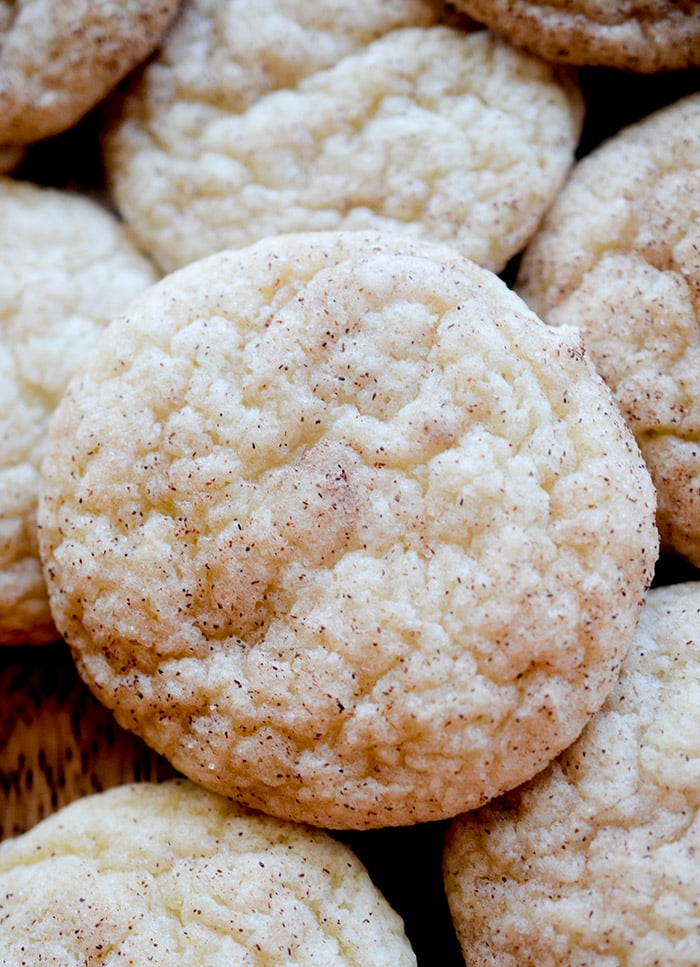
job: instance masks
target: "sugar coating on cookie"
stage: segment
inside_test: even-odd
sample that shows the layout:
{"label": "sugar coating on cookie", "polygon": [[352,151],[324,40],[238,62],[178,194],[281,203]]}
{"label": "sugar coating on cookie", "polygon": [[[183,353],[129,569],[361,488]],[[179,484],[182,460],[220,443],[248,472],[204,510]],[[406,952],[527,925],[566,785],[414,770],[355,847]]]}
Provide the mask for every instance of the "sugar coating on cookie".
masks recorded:
{"label": "sugar coating on cookie", "polygon": [[41,464],[49,419],[79,361],[112,316],[122,311],[130,299],[158,278],[152,264],[137,251],[114,216],[87,198],[6,178],[0,180],[0,462],[0,644],[39,643],[56,637],[37,551],[35,516]]}
{"label": "sugar coating on cookie", "polygon": [[618,684],[578,741],[529,784],[450,824],[444,859],[447,894],[465,956],[474,967],[496,964],[508,967],[537,963],[547,967],[672,964],[676,967],[695,967],[700,959],[700,583],[689,583],[651,590]]}
{"label": "sugar coating on cookie", "polygon": [[498,32],[515,44],[553,62],[579,65],[597,65],[645,73],[700,66],[700,10],[697,3],[680,3],[673,0],[525,0],[455,0],[456,7]]}
{"label": "sugar coating on cookie", "polygon": [[694,214],[700,204],[700,95],[691,95],[623,130],[578,164],[522,261],[517,282],[518,290],[547,323],[579,325],[594,362],[613,392],[638,441],[658,491],[658,524],[664,549],[686,556],[694,565],[700,565],[700,333],[700,224]]}
{"label": "sugar coating on cookie", "polygon": [[79,0],[5,0],[0,6],[0,145],[23,145],[68,129],[117,86],[122,79],[154,50],[177,13],[180,0],[91,0],[90,4]]}
{"label": "sugar coating on cookie", "polygon": [[365,233],[311,233],[267,240],[247,249],[219,253],[166,277],[112,324],[63,400],[53,425],[40,514],[41,547],[56,623],[76,653],[82,675],[123,725],[139,733],[192,779],[277,815],[333,827],[396,825],[453,815],[529,777],[574,738],[610,689],[633,629],[656,555],[653,488],[634,442],[605,386],[583,354],[577,332],[546,328],[497,277],[442,246]]}
{"label": "sugar coating on cookie", "polygon": [[382,896],[353,852],[328,834],[254,813],[183,780],[173,780],[159,784],[129,784],[76,801],[22,836],[0,844],[0,948],[13,964],[20,964],[30,947],[33,963],[51,964],[119,962],[194,967],[237,964],[263,965],[318,964],[330,967],[410,967],[417,962],[399,917]]}
{"label": "sugar coating on cookie", "polygon": [[480,264],[498,272],[531,236],[571,165],[582,122],[582,100],[572,77],[504,43],[485,30],[470,32],[438,23],[438,7],[427,0],[400,0],[379,4],[365,0],[323,0],[310,6],[300,0],[273,0],[253,6],[243,0],[191,0],[170,32],[159,54],[133,85],[105,137],[105,162],[112,195],[140,245],[167,271],[221,249],[246,246],[268,235],[313,230],[383,230],[447,241]]}

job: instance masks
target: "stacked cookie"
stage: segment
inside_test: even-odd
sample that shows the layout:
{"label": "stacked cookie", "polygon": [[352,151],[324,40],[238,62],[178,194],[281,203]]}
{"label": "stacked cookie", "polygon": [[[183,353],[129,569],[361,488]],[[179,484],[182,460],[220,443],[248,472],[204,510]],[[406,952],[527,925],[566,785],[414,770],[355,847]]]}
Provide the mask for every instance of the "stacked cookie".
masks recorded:
{"label": "stacked cookie", "polygon": [[445,849],[446,888],[460,939],[470,964],[604,964],[697,964],[700,873],[697,862],[700,822],[698,697],[700,686],[700,582],[653,588],[617,686],[579,740],[535,779],[492,804],[452,822]]}
{"label": "stacked cookie", "polygon": [[[390,829],[450,824],[444,875],[458,939],[467,963],[697,962],[694,843],[698,750],[660,710],[690,701],[695,624],[694,585],[646,598],[660,550],[695,567],[694,372],[694,139],[700,101],[690,95],[575,162],[590,94],[563,60],[596,63],[594,56],[538,57],[428,0],[376,4],[269,2],[264,7],[188,0],[148,64],[92,118],[101,139],[106,182],[96,173],[97,201],[28,183],[41,144],[3,186],[8,226],[3,342],[9,389],[2,486],[5,590],[0,612],[6,646],[64,641],[82,684],[65,701],[72,724],[85,706],[112,721],[118,740],[84,760],[83,777],[32,817],[80,800],[0,848],[0,947],[19,964],[30,941],[48,962],[110,962],[109,956],[183,963],[414,963],[422,958],[419,927],[399,919],[351,852]],[[665,734],[667,765],[660,793],[647,796],[645,776],[659,771],[642,750]],[[552,801],[569,802],[557,843],[575,853],[573,866],[551,861]],[[23,780],[7,787],[31,798],[33,772],[17,752],[17,728],[2,737]],[[657,855],[658,879],[636,895],[641,842]],[[507,844],[533,829],[534,844],[514,873]],[[641,72],[679,65],[658,54],[624,64]],[[693,13],[683,19],[685,63],[695,59]],[[656,894],[664,897],[649,943],[640,940]],[[8,648],[7,681],[17,690],[21,653]],[[126,769],[93,769],[101,755],[126,756]],[[582,772],[597,800],[559,781]],[[600,837],[614,800],[620,837]],[[609,727],[622,738],[613,764],[607,756]],[[644,728],[621,721],[619,709],[630,707]],[[662,657],[645,665],[652,638]],[[443,945],[458,942],[445,921]],[[12,831],[22,828],[14,798]]]}
{"label": "stacked cookie", "polygon": [[124,77],[152,53],[177,14],[180,0],[123,0],[118,4],[103,0],[96,0],[88,5],[77,0],[36,0],[29,2],[4,3],[0,15],[0,171],[12,170],[30,144],[69,129],[111,92]]}
{"label": "stacked cookie", "polygon": [[199,260],[151,287],[109,328],[54,413],[39,514],[40,544],[55,620],[92,689],[115,715],[199,783],[282,817],[337,828],[368,828],[437,819],[471,808],[531,776],[575,737],[611,687],[636,622],[657,553],[653,489],[633,439],[573,331],[547,329],[499,279],[448,248],[381,233],[311,233],[276,237]]}
{"label": "stacked cookie", "polygon": [[6,177],[0,181],[2,285],[2,449],[0,461],[0,644],[47,643],[57,638],[38,556],[35,516],[48,422],[78,363],[113,316],[123,310],[131,298],[159,278],[151,262],[132,243],[117,218],[92,199]]}
{"label": "stacked cookie", "polygon": [[553,62],[580,65],[597,65],[647,73],[698,66],[700,59],[700,13],[696,4],[666,0],[613,0],[605,4],[594,0],[576,0],[572,3],[561,0],[456,0],[456,6],[517,44]]}

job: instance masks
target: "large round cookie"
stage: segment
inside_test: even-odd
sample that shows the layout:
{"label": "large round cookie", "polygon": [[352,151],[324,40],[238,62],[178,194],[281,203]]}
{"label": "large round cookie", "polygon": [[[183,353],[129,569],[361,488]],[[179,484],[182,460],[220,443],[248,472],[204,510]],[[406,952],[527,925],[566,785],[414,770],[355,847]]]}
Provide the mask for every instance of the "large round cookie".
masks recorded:
{"label": "large round cookie", "polygon": [[0,644],[40,643],[56,637],[36,547],[35,510],[48,421],[78,362],[113,315],[124,310],[130,298],[157,279],[153,266],[136,250],[114,216],[87,198],[6,178],[0,180],[0,446]]}
{"label": "large round cookie", "polygon": [[151,65],[139,76],[105,140],[105,162],[113,197],[139,243],[167,271],[224,248],[243,247],[267,235],[310,230],[379,229],[450,242],[481,264],[498,272],[531,236],[571,165],[581,126],[583,102],[571,79],[481,30],[471,33],[438,23],[438,5],[427,0],[322,0],[311,5],[300,0],[270,0],[252,5],[246,0],[190,0]]}
{"label": "large round cookie", "polygon": [[417,963],[400,919],[383,898],[351,850],[324,833],[256,814],[184,781],[174,780],[159,784],[132,784],[78,800],[22,836],[0,844],[0,956],[6,964],[152,964],[164,967],[230,967],[234,965],[321,965],[325,967],[409,967]]}
{"label": "large round cookie", "polygon": [[529,777],[573,739],[610,690],[633,629],[656,554],[653,488],[634,442],[606,388],[582,353],[577,333],[545,327],[498,278],[446,248],[390,236],[314,233],[270,239],[244,250],[219,253],[165,278],[112,324],[56,412],[40,514],[41,550],[57,625],[74,649],[82,674],[103,702],[192,779],[275,814],[331,827],[396,825],[453,815]]}
{"label": "large round cookie", "polygon": [[696,2],[671,0],[543,0],[455,0],[456,6],[501,34],[514,43],[550,61],[579,65],[596,65],[647,73],[700,65],[700,8]]}
{"label": "large round cookie", "polygon": [[594,362],[611,388],[638,441],[658,491],[658,524],[664,550],[684,555],[695,565],[700,565],[700,338],[700,223],[695,215],[700,203],[700,95],[691,95],[624,129],[579,163],[526,253],[516,282],[519,291],[547,323],[579,325]]}
{"label": "large round cookie", "polygon": [[112,90],[122,78],[153,51],[177,12],[180,0],[91,0],[90,4],[81,0],[4,0],[0,5],[0,145],[23,145],[65,130],[75,123]]}
{"label": "large round cookie", "polygon": [[474,967],[540,964],[544,967],[647,967],[652,964],[694,967],[700,962],[700,606],[700,584],[692,583],[651,590],[618,684],[580,739],[532,782],[483,808],[456,820],[450,827],[444,858],[447,894],[467,962]]}

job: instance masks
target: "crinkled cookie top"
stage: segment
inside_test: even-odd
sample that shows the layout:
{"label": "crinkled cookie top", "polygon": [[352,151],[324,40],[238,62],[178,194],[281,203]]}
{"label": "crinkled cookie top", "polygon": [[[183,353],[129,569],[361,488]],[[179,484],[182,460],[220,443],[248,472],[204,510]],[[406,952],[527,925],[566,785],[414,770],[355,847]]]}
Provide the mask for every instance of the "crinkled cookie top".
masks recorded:
{"label": "crinkled cookie top", "polygon": [[637,439],[658,490],[658,523],[664,549],[686,555],[696,566],[700,564],[700,272],[700,178],[700,95],[692,95],[623,130],[578,164],[523,259],[518,280],[519,291],[547,323],[579,325],[594,362],[613,392]]}
{"label": "crinkled cookie top", "polygon": [[482,30],[472,33],[438,23],[439,6],[426,0],[394,0],[389,4],[358,0],[270,0],[252,5],[245,0],[191,0],[169,33],[157,58],[138,77],[105,139],[105,163],[114,199],[140,244],[167,271],[224,248],[246,246],[267,235],[314,230],[383,230],[449,242],[480,263],[498,272],[529,240],[569,169],[582,124],[582,99],[572,79]]}
{"label": "crinkled cookie top", "polygon": [[579,65],[596,65],[646,73],[700,65],[700,8],[692,0],[565,0],[455,0],[456,6],[517,44],[550,61]]}
{"label": "crinkled cookie top", "polygon": [[612,964],[643,967],[653,964],[695,967],[700,959],[700,583],[652,589],[616,688],[577,742],[536,779],[500,800],[453,822],[445,854],[447,892],[460,939],[472,965],[518,967],[523,964],[600,967]]}
{"label": "crinkled cookie top", "polygon": [[121,312],[131,298],[157,279],[153,266],[137,251],[114,216],[89,199],[8,179],[0,179],[0,444],[0,645],[47,641],[56,636],[37,553],[35,516],[40,470],[49,419],[78,363],[112,316]]}
{"label": "crinkled cookie top", "polygon": [[180,0],[91,0],[90,4],[81,0],[0,0],[0,145],[23,145],[68,129],[110,92],[124,76],[152,52],[177,13]]}
{"label": "crinkled cookie top", "polygon": [[398,915],[389,907],[354,854],[327,834],[251,812],[185,781],[174,780],[158,784],[131,784],[78,800],[20,837],[0,843],[0,946],[4,963],[80,964],[119,963],[213,967],[318,964],[324,967],[411,967],[417,963]]}
{"label": "crinkled cookie top", "polygon": [[248,249],[219,253],[175,273],[147,291],[107,332],[61,403],[54,422],[41,511],[41,546],[56,622],[78,655],[81,672],[104,703],[191,778],[275,814],[334,827],[399,824],[453,815],[529,777],[574,738],[610,689],[633,630],[657,553],[653,488],[634,442],[606,388],[586,359],[576,332],[545,327],[500,280],[447,248],[385,235],[313,234],[269,239]]}

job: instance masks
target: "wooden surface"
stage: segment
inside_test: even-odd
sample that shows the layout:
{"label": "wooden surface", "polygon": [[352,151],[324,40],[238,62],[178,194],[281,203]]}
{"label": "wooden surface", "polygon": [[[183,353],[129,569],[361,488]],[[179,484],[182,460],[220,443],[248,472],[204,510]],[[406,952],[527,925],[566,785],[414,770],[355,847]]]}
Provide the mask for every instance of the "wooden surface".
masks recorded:
{"label": "wooden surface", "polygon": [[0,649],[0,692],[2,707],[0,722],[0,783],[2,808],[0,812],[0,839],[21,833],[55,810],[81,796],[133,780],[160,780],[175,771],[160,757],[135,736],[119,727],[108,710],[101,706],[78,677],[69,650],[61,641],[49,646]]}

